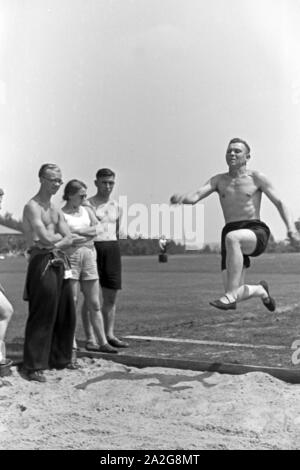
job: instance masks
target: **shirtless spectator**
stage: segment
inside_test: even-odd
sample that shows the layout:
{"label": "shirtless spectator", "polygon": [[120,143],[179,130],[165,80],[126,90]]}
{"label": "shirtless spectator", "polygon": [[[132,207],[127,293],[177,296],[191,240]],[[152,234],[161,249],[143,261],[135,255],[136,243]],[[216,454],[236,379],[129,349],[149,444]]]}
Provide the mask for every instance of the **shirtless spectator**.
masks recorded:
{"label": "shirtless spectator", "polygon": [[23,215],[23,225],[28,247],[29,259],[24,295],[24,299],[29,301],[29,314],[26,325],[25,334],[23,368],[23,374],[26,379],[41,382],[47,381],[42,371],[49,368],[59,368],[72,367],[72,350],[76,317],[75,306],[69,277],[70,275],[68,259],[62,250],[72,244],[72,236],[61,211],[52,204],[51,199],[63,183],[60,168],[53,164],[44,164],[39,170],[40,188],[36,195],[25,205]]}
{"label": "shirtless spectator", "polygon": [[235,138],[229,142],[226,154],[226,161],[229,169],[227,173],[223,173],[212,177],[209,181],[196,192],[183,195],[174,194],[169,201],[173,204],[194,204],[215,192],[218,193],[226,224],[222,231],[221,244],[221,267],[225,293],[218,299],[210,302],[210,305],[223,310],[235,310],[238,302],[254,297],[260,297],[267,310],[274,311],[276,307],[275,300],[270,296],[268,283],[263,280],[257,285],[247,285],[244,281],[245,271],[250,265],[249,256],[255,257],[263,253],[266,248],[270,234],[270,230],[266,224],[260,220],[260,213],[262,194],[263,192],[276,207],[286,227],[288,236],[291,242],[298,246],[299,238],[290,214],[287,208],[273,187],[270,181],[261,173],[247,168],[247,163],[250,158],[250,147],[243,139]]}
{"label": "shirtless spectator", "polygon": [[[115,182],[115,174],[111,169],[104,168],[97,171],[95,183],[97,190],[96,194],[88,200],[88,204],[93,210],[98,220],[102,224],[103,231],[97,235],[94,241],[97,254],[97,264],[103,300],[102,305],[102,312],[106,337],[109,344],[116,348],[125,348],[129,346],[128,343],[116,337],[114,332],[116,309],[117,294],[121,287],[121,259],[119,242],[120,208],[117,202],[110,197],[113,190]],[[83,303],[82,316],[86,316],[85,324],[88,324],[89,314],[85,303]],[[87,344],[86,349],[94,349],[93,344]]]}

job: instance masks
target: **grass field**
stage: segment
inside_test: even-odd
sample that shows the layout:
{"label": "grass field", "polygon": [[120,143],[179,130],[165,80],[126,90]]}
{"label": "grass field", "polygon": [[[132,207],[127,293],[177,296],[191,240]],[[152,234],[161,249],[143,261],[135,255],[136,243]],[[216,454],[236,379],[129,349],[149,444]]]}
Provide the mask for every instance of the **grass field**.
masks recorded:
{"label": "grass field", "polygon": [[[225,345],[218,346],[138,340],[131,340],[131,354],[153,355],[219,362],[231,362],[249,364],[294,367],[291,361],[291,347],[293,340],[300,338],[299,307],[300,253],[292,254],[266,254],[252,262],[252,266],[248,271],[247,283],[256,283],[262,279],[267,279],[271,287],[271,293],[277,300],[277,311],[272,314],[265,309],[259,299],[254,299],[239,305],[236,311],[223,312],[210,307],[207,302],[218,297],[222,292],[219,257],[214,255],[187,255],[169,256],[169,263],[158,263],[157,257],[123,257],[123,289],[119,296],[116,329],[117,334],[123,336],[130,335],[215,341],[248,345],[274,345],[284,347],[278,351],[266,348],[236,347]],[[8,258],[0,261],[0,269],[1,281],[15,309],[15,314],[8,329],[7,342],[22,342],[27,313],[27,305],[22,299],[26,265],[25,258]],[[78,338],[83,339],[80,319],[78,325]]]}

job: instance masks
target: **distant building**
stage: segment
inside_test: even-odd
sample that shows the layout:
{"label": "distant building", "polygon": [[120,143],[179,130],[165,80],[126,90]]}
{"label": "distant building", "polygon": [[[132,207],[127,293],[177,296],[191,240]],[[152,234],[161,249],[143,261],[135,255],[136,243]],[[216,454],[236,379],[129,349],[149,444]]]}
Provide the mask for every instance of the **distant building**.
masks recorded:
{"label": "distant building", "polygon": [[22,235],[23,237],[23,233],[22,232],[8,227],[0,224],[0,236],[17,236]]}
{"label": "distant building", "polygon": [[25,245],[25,243],[24,234],[20,231],[10,228],[4,225],[0,224],[0,252],[4,252],[17,251],[22,250]]}

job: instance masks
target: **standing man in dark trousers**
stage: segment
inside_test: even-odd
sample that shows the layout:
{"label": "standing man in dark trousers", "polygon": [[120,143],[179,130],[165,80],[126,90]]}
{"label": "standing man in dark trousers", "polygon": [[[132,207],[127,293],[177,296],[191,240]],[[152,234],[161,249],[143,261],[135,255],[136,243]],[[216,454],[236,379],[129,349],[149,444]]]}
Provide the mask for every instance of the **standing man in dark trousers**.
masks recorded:
{"label": "standing man in dark trousers", "polygon": [[23,215],[23,224],[30,255],[25,288],[24,299],[29,301],[29,312],[25,332],[23,374],[26,379],[41,382],[47,381],[42,371],[52,367],[61,369],[67,367],[72,367],[72,350],[76,318],[76,314],[69,276],[69,265],[68,260],[62,249],[72,244],[72,237],[61,210],[55,207],[51,201],[52,196],[56,194],[63,182],[60,168],[53,164],[44,164],[39,170],[40,188],[37,194],[25,205]]}

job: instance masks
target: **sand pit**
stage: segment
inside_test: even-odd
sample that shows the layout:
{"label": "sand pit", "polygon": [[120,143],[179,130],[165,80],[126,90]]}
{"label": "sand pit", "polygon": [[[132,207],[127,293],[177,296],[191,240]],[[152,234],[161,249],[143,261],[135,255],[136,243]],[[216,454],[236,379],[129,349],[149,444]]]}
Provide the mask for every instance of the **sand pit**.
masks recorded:
{"label": "sand pit", "polygon": [[76,371],[46,371],[47,383],[43,384],[25,381],[13,366],[11,376],[0,378],[0,449],[92,449],[96,450],[159,449],[193,450],[198,449],[297,449],[300,445],[300,385],[291,385],[263,373],[252,373],[236,376],[158,368],[136,369],[101,359],[82,358],[79,362],[82,368]]}

